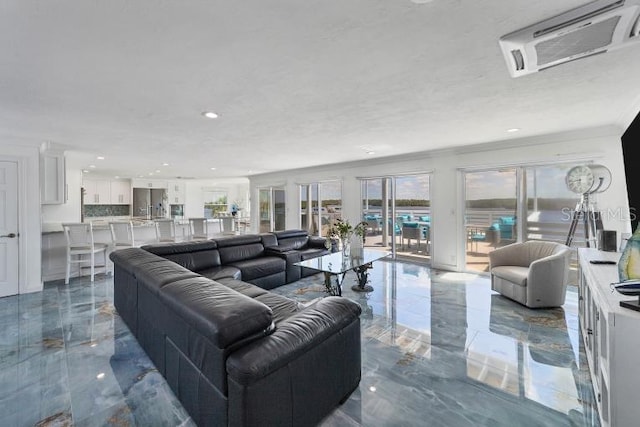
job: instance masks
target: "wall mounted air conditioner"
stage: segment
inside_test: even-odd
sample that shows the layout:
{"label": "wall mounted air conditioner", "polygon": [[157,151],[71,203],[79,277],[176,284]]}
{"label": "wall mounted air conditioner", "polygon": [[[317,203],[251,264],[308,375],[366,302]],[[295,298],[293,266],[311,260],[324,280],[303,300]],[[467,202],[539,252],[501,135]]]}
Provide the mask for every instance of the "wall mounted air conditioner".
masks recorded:
{"label": "wall mounted air conditioner", "polygon": [[640,42],[640,5],[629,5],[630,1],[620,0],[597,0],[501,37],[499,43],[506,60],[511,77],[517,77],[546,69],[560,64]]}

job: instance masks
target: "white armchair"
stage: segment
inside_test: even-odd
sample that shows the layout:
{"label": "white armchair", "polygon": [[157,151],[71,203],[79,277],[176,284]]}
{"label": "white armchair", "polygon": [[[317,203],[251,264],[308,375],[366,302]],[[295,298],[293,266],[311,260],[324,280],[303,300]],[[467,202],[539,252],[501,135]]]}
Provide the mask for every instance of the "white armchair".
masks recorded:
{"label": "white armchair", "polygon": [[564,244],[546,241],[528,241],[523,243],[514,243],[489,252],[491,280],[492,289],[509,298],[531,308],[556,307],[564,305],[569,271],[570,248]]}

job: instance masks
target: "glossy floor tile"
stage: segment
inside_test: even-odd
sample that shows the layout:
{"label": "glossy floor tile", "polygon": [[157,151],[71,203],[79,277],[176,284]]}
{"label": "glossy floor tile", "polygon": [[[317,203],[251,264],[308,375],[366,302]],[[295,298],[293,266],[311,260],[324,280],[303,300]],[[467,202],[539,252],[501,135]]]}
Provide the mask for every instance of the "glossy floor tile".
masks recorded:
{"label": "glossy floor tile", "polygon": [[[362,380],[360,386],[346,402],[321,422],[322,426],[598,426],[592,387],[578,328],[576,290],[569,289],[564,307],[545,310],[530,310],[491,292],[488,278],[464,273],[440,272],[414,264],[379,261],[370,272],[371,293],[354,293],[355,274],[346,275],[342,294],[362,305]],[[3,426],[193,426],[192,421],[114,310],[111,276],[99,276],[93,285],[85,278],[72,280],[68,286],[61,281],[47,283],[43,292],[0,299],[0,419]],[[272,290],[308,304],[325,295],[321,274]]]}

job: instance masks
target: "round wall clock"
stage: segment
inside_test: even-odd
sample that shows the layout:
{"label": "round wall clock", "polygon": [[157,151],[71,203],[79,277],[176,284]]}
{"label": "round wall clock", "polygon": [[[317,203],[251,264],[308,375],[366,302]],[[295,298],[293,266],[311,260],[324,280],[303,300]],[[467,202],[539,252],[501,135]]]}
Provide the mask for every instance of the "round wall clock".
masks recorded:
{"label": "round wall clock", "polygon": [[571,168],[568,172],[565,179],[568,189],[573,192],[581,194],[587,193],[594,186],[594,175],[590,167],[582,165]]}
{"label": "round wall clock", "polygon": [[590,170],[591,169],[594,176],[594,183],[593,187],[591,191],[601,193],[608,189],[611,183],[611,172],[606,166],[600,165],[589,165]]}

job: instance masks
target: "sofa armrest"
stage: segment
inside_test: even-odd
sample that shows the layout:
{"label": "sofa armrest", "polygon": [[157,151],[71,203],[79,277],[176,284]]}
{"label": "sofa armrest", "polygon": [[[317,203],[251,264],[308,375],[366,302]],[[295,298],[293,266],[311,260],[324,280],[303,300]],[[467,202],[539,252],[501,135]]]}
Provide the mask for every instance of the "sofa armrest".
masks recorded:
{"label": "sofa armrest", "polygon": [[290,251],[290,249],[284,247],[274,246],[266,246],[264,249],[266,257],[267,256],[277,256],[282,257],[285,253]]}
{"label": "sofa armrest", "polygon": [[325,243],[326,245],[326,239],[325,237],[313,236],[309,236],[308,242],[307,245],[309,248],[313,248],[326,249]]}
{"label": "sofa armrest", "polygon": [[533,261],[529,268],[527,283],[536,283],[538,291],[545,292],[544,288],[548,287],[550,292],[550,288],[557,287],[559,282],[564,288],[568,279],[569,265],[569,258],[570,252],[567,250]]}
{"label": "sofa armrest", "polygon": [[326,297],[315,304],[279,323],[276,330],[271,334],[242,348],[231,354],[227,360],[227,374],[238,384],[248,385],[258,381],[293,361],[311,350],[315,347],[354,322],[359,320],[361,309],[359,305],[345,298],[337,297]]}
{"label": "sofa armrest", "polygon": [[286,283],[290,283],[299,280],[301,277],[301,268],[294,264],[301,261],[301,255],[299,251],[295,250],[288,250],[275,246],[268,247],[265,247],[265,256],[275,256],[285,260],[286,262]]}

